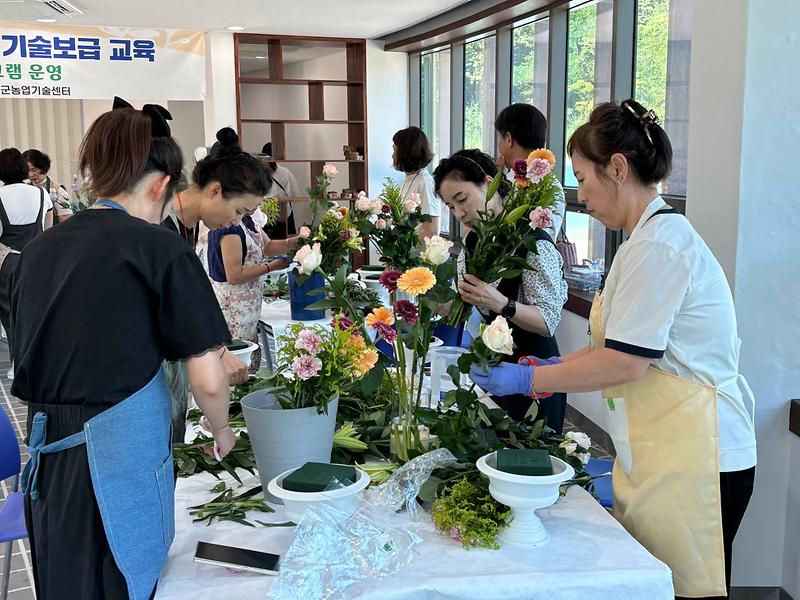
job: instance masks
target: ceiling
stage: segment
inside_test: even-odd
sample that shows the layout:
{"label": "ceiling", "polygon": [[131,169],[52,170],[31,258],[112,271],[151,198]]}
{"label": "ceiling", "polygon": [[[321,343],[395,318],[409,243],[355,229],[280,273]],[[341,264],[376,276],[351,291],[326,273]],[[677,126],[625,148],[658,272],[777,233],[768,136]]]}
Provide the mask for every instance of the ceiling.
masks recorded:
{"label": "ceiling", "polygon": [[[248,32],[294,35],[309,35],[376,38],[418,23],[469,1],[463,0],[232,0],[225,1],[219,0],[67,0],[85,14],[58,18],[59,24],[211,30],[224,30],[229,26],[244,26]],[[31,21],[50,10],[39,0],[0,0],[0,20]]]}

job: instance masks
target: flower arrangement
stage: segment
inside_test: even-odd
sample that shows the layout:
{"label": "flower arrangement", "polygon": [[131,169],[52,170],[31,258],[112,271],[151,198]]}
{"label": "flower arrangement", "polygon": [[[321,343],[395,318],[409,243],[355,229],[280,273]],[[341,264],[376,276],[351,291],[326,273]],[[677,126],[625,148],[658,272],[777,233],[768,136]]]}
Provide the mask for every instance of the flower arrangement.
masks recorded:
{"label": "flower arrangement", "polygon": [[[474,233],[475,244],[464,244],[466,274],[471,274],[483,281],[491,283],[503,278],[511,278],[530,268],[524,255],[525,251],[536,252],[537,230],[552,226],[552,210],[563,192],[553,172],[555,157],[548,149],[541,149],[532,151],[527,160],[517,160],[513,166],[515,184],[498,210],[488,209],[488,204],[497,192],[504,175],[498,172],[487,192],[487,209],[479,212],[479,219],[469,224]],[[470,307],[460,298],[456,298],[447,319],[449,323],[455,325],[468,319]]]}
{"label": "flower arrangement", "polygon": [[380,261],[385,265],[403,271],[423,264],[418,246],[417,229],[418,225],[430,221],[430,216],[421,213],[421,201],[418,193],[412,193],[407,197],[403,196],[400,188],[391,178],[387,178],[383,189],[378,199],[369,199],[362,192],[354,203],[353,220],[361,233],[368,235],[381,252]]}
{"label": "flower arrangement", "polygon": [[301,276],[307,276],[319,269],[326,275],[333,275],[342,263],[348,260],[350,252],[363,250],[363,245],[358,230],[351,221],[348,209],[344,207],[333,207],[328,209],[317,227],[313,230],[306,226],[301,227],[299,234],[298,246],[293,259],[298,262],[298,271]]}
{"label": "flower arrangement", "polygon": [[350,324],[339,317],[335,317],[333,326],[309,326],[299,323],[291,325],[279,339],[278,366],[272,378],[281,382],[276,394],[277,400],[284,409],[315,407],[320,414],[327,414],[327,406],[357,378],[361,377],[374,367],[378,359],[378,352],[367,344],[364,338]]}
{"label": "flower arrangement", "polygon": [[[365,327],[391,346],[395,358],[393,366],[387,369],[395,394],[394,411],[398,421],[392,431],[393,441],[399,458],[404,461],[414,457],[423,450],[418,428],[417,412],[421,404],[425,356],[432,340],[435,324],[434,315],[439,305],[453,299],[456,295],[450,284],[456,265],[449,257],[449,253],[439,252],[444,246],[430,239],[425,254],[428,261],[426,266],[412,267],[404,271],[387,269],[380,277],[381,284],[390,292],[391,308],[381,307],[373,309],[364,320]],[[396,298],[399,290],[415,301]]]}

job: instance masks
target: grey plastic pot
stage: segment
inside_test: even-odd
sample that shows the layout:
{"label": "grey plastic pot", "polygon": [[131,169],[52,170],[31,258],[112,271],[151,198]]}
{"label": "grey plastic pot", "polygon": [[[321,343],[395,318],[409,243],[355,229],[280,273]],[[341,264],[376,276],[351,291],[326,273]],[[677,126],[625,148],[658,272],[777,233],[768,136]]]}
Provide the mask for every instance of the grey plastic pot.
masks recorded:
{"label": "grey plastic pot", "polygon": [[318,414],[316,408],[291,409],[283,409],[277,401],[273,389],[264,389],[249,394],[242,399],[242,406],[248,433],[254,453],[259,474],[267,499],[273,502],[282,502],[267,492],[267,484],[276,476],[290,469],[297,468],[308,462],[330,463],[338,406],[338,398],[328,405],[328,414]]}

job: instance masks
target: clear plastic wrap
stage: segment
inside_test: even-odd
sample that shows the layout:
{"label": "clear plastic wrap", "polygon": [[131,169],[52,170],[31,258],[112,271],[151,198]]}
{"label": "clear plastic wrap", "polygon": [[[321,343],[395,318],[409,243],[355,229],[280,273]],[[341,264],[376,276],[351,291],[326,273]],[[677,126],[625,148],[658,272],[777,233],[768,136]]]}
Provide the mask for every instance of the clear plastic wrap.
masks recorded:
{"label": "clear plastic wrap", "polygon": [[[434,469],[455,460],[447,449],[438,449],[411,460],[396,471],[387,482],[361,494],[356,509],[329,504],[320,504],[309,507],[298,525],[296,538],[282,560],[278,577],[269,591],[268,597],[277,600],[338,600],[352,598],[367,591],[376,585],[379,579],[400,570],[411,561],[413,548],[423,540],[415,530],[419,528],[416,496]],[[397,513],[405,505],[409,512]]]}

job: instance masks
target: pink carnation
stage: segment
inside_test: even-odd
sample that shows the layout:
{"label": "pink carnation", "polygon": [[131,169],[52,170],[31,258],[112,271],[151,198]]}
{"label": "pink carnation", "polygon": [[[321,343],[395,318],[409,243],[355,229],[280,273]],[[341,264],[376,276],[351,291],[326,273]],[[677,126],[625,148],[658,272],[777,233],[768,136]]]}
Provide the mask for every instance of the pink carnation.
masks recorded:
{"label": "pink carnation", "polygon": [[353,322],[348,316],[344,315],[338,315],[333,318],[331,322],[331,327],[336,328],[340,330],[347,330],[353,327]]}
{"label": "pink carnation", "polygon": [[417,307],[411,302],[407,300],[397,300],[394,305],[394,311],[396,316],[402,319],[409,325],[413,325],[419,321],[419,316]]}
{"label": "pink carnation", "polygon": [[295,348],[303,350],[315,356],[319,351],[320,347],[323,342],[322,338],[315,332],[309,329],[304,329],[299,332],[297,340],[295,342]]}
{"label": "pink carnation", "polygon": [[395,292],[397,289],[397,281],[402,274],[400,271],[394,270],[386,270],[380,275],[379,280],[380,284],[390,292]]}
{"label": "pink carnation", "polygon": [[527,173],[527,178],[534,184],[539,183],[552,169],[552,165],[547,160],[540,158],[535,158],[528,164]]}
{"label": "pink carnation", "polygon": [[536,229],[536,228],[547,229],[551,227],[553,223],[552,218],[553,215],[551,210],[547,208],[537,207],[532,210],[529,216],[531,228]]}
{"label": "pink carnation", "polygon": [[375,322],[374,327],[382,338],[389,343],[393,343],[397,337],[397,332],[391,326],[381,322]]}
{"label": "pink carnation", "polygon": [[293,360],[291,367],[293,372],[302,380],[307,380],[318,375],[322,367],[322,361],[315,356],[309,355],[300,355]]}

